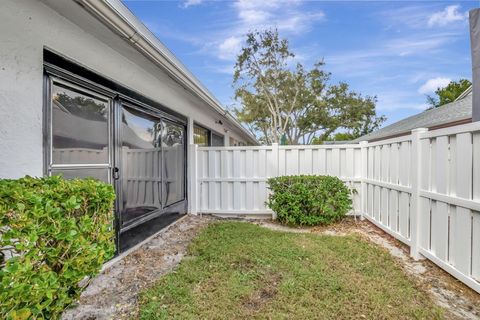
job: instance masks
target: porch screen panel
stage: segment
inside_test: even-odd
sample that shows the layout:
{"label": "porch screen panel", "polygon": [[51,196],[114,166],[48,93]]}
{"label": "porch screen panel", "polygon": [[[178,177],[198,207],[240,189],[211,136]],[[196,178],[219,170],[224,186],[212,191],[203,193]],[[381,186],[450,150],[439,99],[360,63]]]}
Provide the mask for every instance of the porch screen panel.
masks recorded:
{"label": "porch screen panel", "polygon": [[110,183],[110,124],[110,108],[111,102],[109,98],[73,84],[58,80],[52,80],[51,86],[49,112],[50,119],[49,126],[49,160],[48,173],[52,175],[62,175],[67,179],[90,177]]}
{"label": "porch screen panel", "polygon": [[122,192],[121,196],[122,206],[122,225],[124,226],[153,212],[162,208],[161,189],[162,178],[161,175],[161,148],[160,144],[161,126],[160,118],[131,107],[123,105],[121,119],[121,133],[122,145],[121,149],[122,161],[122,169],[121,173],[122,181]]}
{"label": "porch screen panel", "polygon": [[163,121],[162,141],[163,159],[164,195],[164,202],[166,206],[175,203],[184,199],[185,187],[185,156],[184,135],[185,131],[183,126],[167,121]]}
{"label": "porch screen panel", "polygon": [[56,84],[54,84],[52,89],[52,160],[53,164],[103,164],[108,163],[108,140],[109,102],[76,90]]}

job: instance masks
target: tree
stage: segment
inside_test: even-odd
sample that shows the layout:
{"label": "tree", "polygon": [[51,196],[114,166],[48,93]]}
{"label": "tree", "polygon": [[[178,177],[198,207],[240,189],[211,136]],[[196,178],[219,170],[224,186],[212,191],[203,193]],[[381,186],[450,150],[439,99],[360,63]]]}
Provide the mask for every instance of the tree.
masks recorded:
{"label": "tree", "polygon": [[348,84],[341,82],[337,84],[330,84],[330,78],[331,74],[323,70],[324,61],[317,62],[310,70],[306,70],[302,64],[298,63],[294,64],[294,55],[289,49],[287,40],[279,37],[278,30],[257,31],[248,33],[245,44],[237,58],[234,75],[235,98],[241,103],[241,107],[235,109],[236,115],[261,142],[268,144],[281,141],[282,136],[286,136],[288,144],[310,144],[313,139],[323,141],[334,132],[343,129],[356,134],[361,134],[376,129],[386,118],[377,116],[375,108],[376,102],[376,97],[363,96],[349,89]]}
{"label": "tree", "polygon": [[438,88],[435,92],[435,96],[427,95],[427,102],[429,106],[429,109],[435,108],[454,101],[466,90],[471,86],[471,82],[466,79],[461,79],[458,81],[451,81],[446,87],[442,88]]}

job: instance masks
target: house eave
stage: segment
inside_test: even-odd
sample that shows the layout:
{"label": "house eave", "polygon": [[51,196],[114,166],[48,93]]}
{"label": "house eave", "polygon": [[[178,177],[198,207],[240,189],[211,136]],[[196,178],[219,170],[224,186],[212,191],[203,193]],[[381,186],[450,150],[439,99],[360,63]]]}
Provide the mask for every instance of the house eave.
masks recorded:
{"label": "house eave", "polygon": [[220,103],[180,61],[162,44],[160,40],[139,21],[130,10],[123,5],[121,1],[117,0],[74,0],[80,5],[85,8],[93,14],[104,24],[122,37],[128,42],[138,51],[150,59],[151,61],[164,70],[177,82],[202,100],[210,107],[231,123],[245,135],[251,143],[258,145],[256,138],[242,126],[240,122],[223,108]]}

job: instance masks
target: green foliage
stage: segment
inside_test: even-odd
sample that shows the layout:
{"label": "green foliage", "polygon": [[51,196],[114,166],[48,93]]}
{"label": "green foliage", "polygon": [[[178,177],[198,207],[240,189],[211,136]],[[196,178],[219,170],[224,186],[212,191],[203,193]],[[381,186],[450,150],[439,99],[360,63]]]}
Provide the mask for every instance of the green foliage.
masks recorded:
{"label": "green foliage", "polygon": [[427,95],[427,102],[429,106],[429,109],[438,107],[443,105],[454,101],[466,90],[471,86],[471,82],[466,79],[461,79],[458,81],[451,81],[446,87],[442,88],[438,88],[435,92],[435,96]]}
{"label": "green foliage", "polygon": [[241,107],[235,110],[237,116],[261,142],[268,144],[274,142],[278,143],[284,134],[287,139],[287,144],[310,144],[315,137],[321,141],[325,140],[330,134],[340,129],[348,130],[357,135],[363,135],[376,129],[385,121],[385,117],[376,115],[376,97],[364,96],[351,90],[347,84],[342,82],[335,84],[330,83],[330,73],[323,70],[324,62],[320,61],[308,70],[300,63],[294,63],[294,55],[289,49],[288,40],[280,38],[277,30],[260,31],[248,33],[244,46],[237,59],[234,75],[235,98],[241,103]]}
{"label": "green foliage", "polygon": [[329,137],[323,140],[317,137],[313,138],[311,142],[312,145],[319,145],[324,143],[324,141],[350,141],[360,137],[356,135],[356,134],[348,132],[339,132],[329,136]]}
{"label": "green foliage", "polygon": [[59,176],[40,178],[27,177],[16,180],[0,180],[0,264],[0,319],[58,319],[65,307],[77,298],[82,290],[77,284],[86,276],[92,276],[98,273],[103,263],[114,255],[113,204],[115,194],[112,186],[92,179],[65,180]]}
{"label": "green foliage", "polygon": [[268,179],[269,188],[272,192],[268,200],[267,204],[277,215],[277,219],[282,223],[293,225],[303,225],[312,226],[321,224],[325,225],[338,221],[344,217],[352,207],[351,191],[338,177],[328,176],[299,175],[301,176],[285,176],[272,178]]}

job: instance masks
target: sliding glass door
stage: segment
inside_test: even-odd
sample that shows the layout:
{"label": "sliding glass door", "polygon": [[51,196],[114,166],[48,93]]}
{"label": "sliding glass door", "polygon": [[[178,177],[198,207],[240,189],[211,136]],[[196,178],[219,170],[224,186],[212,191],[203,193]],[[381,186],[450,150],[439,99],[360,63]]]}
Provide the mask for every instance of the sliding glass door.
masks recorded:
{"label": "sliding glass door", "polygon": [[148,219],[151,214],[158,214],[164,208],[185,199],[185,131],[184,126],[164,119],[159,115],[122,102],[121,113],[120,136],[121,140],[120,179],[121,184],[120,191],[122,227],[127,227],[131,224],[143,220]]}
{"label": "sliding glass door", "polygon": [[121,164],[120,176],[121,182],[121,212],[122,226],[124,227],[135,221],[144,217],[155,211],[159,211],[162,207],[162,176],[161,165],[162,161],[161,140],[161,119],[156,115],[142,111],[134,107],[122,104],[121,113],[120,135],[122,140],[121,143]]}
{"label": "sliding glass door", "polygon": [[118,231],[123,232],[165,213],[184,213],[186,208],[185,183],[186,160],[185,139],[185,124],[153,107],[125,97],[119,98],[118,95],[91,84],[86,85],[82,82],[78,82],[48,76],[47,80],[46,133],[46,170],[49,175],[62,174],[66,179],[92,177],[114,185],[117,193],[117,205]]}

